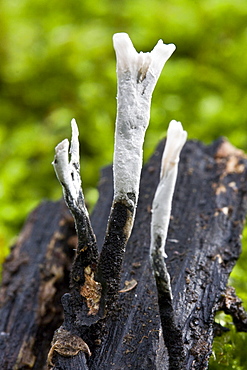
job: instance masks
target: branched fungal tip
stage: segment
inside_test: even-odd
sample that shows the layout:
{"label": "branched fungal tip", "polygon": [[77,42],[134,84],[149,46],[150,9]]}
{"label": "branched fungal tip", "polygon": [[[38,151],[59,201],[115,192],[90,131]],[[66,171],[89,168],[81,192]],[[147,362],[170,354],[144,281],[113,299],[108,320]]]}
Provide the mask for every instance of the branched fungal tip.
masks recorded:
{"label": "branched fungal tip", "polygon": [[138,53],[133,45],[132,41],[127,33],[117,33],[113,35],[113,40],[114,48],[116,53],[117,61],[117,68],[118,72],[123,72],[127,70],[138,72],[143,69],[145,75],[148,69],[157,79],[159,76],[165,63],[170,57],[177,47],[173,44],[164,44],[162,40],[159,40],[158,42],[151,52],[142,52]]}
{"label": "branched fungal tip", "polygon": [[[71,143],[69,144],[68,139],[65,139],[56,146],[55,151],[55,155],[53,163],[52,161],[56,175],[62,186],[65,191],[66,188],[67,194],[71,195],[72,199],[76,200],[81,190],[81,182],[79,170],[80,166],[79,147],[79,139],[78,141],[79,131],[75,119],[72,119],[71,123],[72,133]],[[70,153],[70,159],[68,158]]]}

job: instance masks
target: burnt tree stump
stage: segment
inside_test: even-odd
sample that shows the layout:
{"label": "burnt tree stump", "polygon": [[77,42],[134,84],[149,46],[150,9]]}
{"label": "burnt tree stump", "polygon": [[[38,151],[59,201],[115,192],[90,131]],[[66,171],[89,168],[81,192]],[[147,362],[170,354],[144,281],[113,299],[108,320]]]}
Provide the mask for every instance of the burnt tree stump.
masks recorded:
{"label": "burnt tree stump", "polygon": [[[247,160],[243,153],[230,145],[226,140],[220,139],[207,147],[200,142],[190,141],[186,143],[181,155],[166,248],[168,257],[166,261],[171,280],[176,325],[182,333],[185,353],[184,369],[207,369],[212,347],[215,312],[220,309],[232,314],[238,331],[247,331],[247,317],[232,289],[227,286],[228,277],[241,252],[241,235],[247,211]],[[4,265],[0,299],[0,368],[5,370],[16,369],[48,369],[46,361],[54,332],[63,322],[61,298],[69,289],[69,274],[76,246],[76,236],[72,218],[62,202],[44,202],[30,215],[16,244]],[[105,324],[99,339],[93,341],[95,326],[89,329],[91,356],[80,350],[64,355],[54,352],[54,369],[174,369],[173,357],[179,356],[176,340],[166,301],[160,309],[167,318],[167,330],[162,334],[156,286],[150,264],[150,226],[152,201],[159,179],[161,157],[164,145],[163,141],[143,169],[141,183],[140,194],[134,228],[126,249],[122,272],[118,304],[113,314],[106,318]],[[91,218],[98,245],[102,245],[112,199],[112,171],[110,166],[103,170],[99,186],[100,196]]]}

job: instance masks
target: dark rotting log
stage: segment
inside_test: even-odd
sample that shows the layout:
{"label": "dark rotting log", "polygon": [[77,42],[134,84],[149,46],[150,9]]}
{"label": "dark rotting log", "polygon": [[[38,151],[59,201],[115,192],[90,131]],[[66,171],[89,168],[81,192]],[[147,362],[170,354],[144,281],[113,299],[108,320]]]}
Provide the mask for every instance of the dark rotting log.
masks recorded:
{"label": "dark rotting log", "polygon": [[[225,309],[225,298],[229,292],[227,288],[228,277],[241,252],[240,238],[247,211],[247,158],[224,139],[220,139],[208,146],[196,141],[187,142],[182,152],[174,198],[166,250],[168,257],[166,261],[171,280],[173,295],[174,322],[182,336],[184,344],[185,360],[184,369],[207,369],[213,341],[214,315],[218,309]],[[27,223],[21,237],[4,267],[3,283],[1,292],[0,327],[0,363],[3,369],[22,368],[44,369],[52,333],[62,322],[61,305],[57,300],[68,289],[68,269],[72,261],[75,234],[62,203],[45,203],[35,211]],[[158,297],[149,259],[151,206],[159,178],[161,157],[164,143],[161,143],[150,160],[143,168],[139,200],[134,228],[126,249],[121,278],[121,289],[117,306],[114,313],[105,319],[103,327],[94,323],[88,329],[85,340],[92,353],[91,357],[82,351],[67,356],[59,354],[54,349],[54,369],[175,369],[176,363],[174,359],[179,358],[180,347],[176,348],[176,338],[167,321],[167,332],[162,336]],[[111,167],[103,170],[99,188],[100,196],[91,218],[93,228],[99,246],[103,244],[107,222],[112,201],[112,180]],[[53,253],[63,266],[60,278],[51,283],[48,267],[46,271],[51,288],[57,286],[53,295],[47,286],[46,294],[43,301],[39,294],[41,281],[39,264],[44,265],[44,260],[50,245],[54,246]],[[235,305],[228,305],[228,313],[232,313],[239,328],[246,325],[246,317],[237,300]],[[41,307],[48,307],[51,312],[45,324],[42,323]],[[55,243],[51,241],[57,233],[65,235]],[[169,359],[167,348],[175,357]],[[50,294],[49,303],[44,303],[48,293]],[[164,316],[170,313],[162,306]],[[35,271],[32,276],[28,274],[31,270]],[[59,253],[55,252],[58,243]],[[67,244],[70,239],[72,247]],[[18,252],[23,247],[23,253]]]}
{"label": "dark rotting log", "polygon": [[68,290],[70,266],[74,257],[74,253],[77,243],[73,220],[63,201],[58,202],[44,202],[30,215],[22,231],[16,244],[13,248],[3,267],[2,283],[0,293],[0,368],[8,370],[13,369],[35,369],[39,370],[45,368],[47,355],[54,332],[63,320],[63,312],[61,304],[61,296]]}

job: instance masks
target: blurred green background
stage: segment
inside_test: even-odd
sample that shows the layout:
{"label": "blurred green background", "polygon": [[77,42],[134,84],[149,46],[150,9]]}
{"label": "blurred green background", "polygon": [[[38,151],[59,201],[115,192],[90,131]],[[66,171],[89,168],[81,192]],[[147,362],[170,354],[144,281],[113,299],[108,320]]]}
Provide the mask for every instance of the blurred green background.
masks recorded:
{"label": "blurred green background", "polygon": [[[112,35],[117,32],[128,32],[137,50],[150,51],[161,37],[165,43],[175,42],[177,50],[165,66],[153,96],[151,122],[147,132],[144,152],[145,160],[149,157],[160,139],[165,136],[168,123],[172,119],[180,120],[190,137],[209,143],[220,136],[226,136],[234,145],[247,151],[247,0],[177,0],[173,1],[147,0],[100,1],[16,0],[0,1],[0,225],[0,263],[8,252],[8,248],[18,233],[28,213],[43,199],[57,199],[61,197],[61,189],[55,177],[51,163],[53,159],[55,145],[66,137],[70,138],[70,120],[75,116],[80,130],[81,154],[81,169],[85,194],[91,208],[97,199],[96,187],[100,168],[112,162],[114,126],[116,103],[116,93],[115,56],[112,45]],[[236,335],[233,331],[220,341],[211,360],[210,369],[247,369],[247,364],[242,343],[247,346],[246,335]],[[245,236],[243,254],[230,278],[240,296],[247,302],[246,264],[247,260],[247,241]]]}

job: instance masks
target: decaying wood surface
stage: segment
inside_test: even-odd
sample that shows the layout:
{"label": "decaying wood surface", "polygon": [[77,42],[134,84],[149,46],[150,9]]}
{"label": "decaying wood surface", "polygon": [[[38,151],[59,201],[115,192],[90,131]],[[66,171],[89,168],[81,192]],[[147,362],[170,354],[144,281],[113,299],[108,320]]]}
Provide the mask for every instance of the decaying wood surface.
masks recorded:
{"label": "decaying wood surface", "polygon": [[61,304],[61,295],[68,290],[69,280],[69,273],[76,246],[76,237],[72,218],[63,202],[44,202],[30,215],[20,235],[17,243],[13,248],[3,267],[2,283],[0,293],[0,369],[43,369],[46,362],[47,354],[54,331],[63,322],[63,312]]}
{"label": "decaying wood surface", "polygon": [[[174,327],[182,333],[185,355],[184,369],[207,369],[213,338],[214,314],[220,308],[233,315],[238,330],[246,331],[246,315],[233,291],[227,287],[228,277],[241,252],[240,238],[247,210],[247,161],[242,152],[234,148],[226,140],[220,139],[209,146],[205,146],[199,142],[188,141],[182,152],[166,248],[168,269],[171,279],[175,317],[171,317],[170,307],[164,302],[161,308],[163,316],[167,318],[167,330],[162,337],[157,291],[149,262],[151,205],[159,178],[160,160],[164,143],[160,144],[150,161],[144,166],[141,183],[140,195],[134,229],[127,246],[122,272],[118,306],[112,316],[106,318],[103,326],[92,325],[88,330],[86,341],[92,356],[74,348],[62,355],[55,347],[51,361],[56,369],[176,369],[176,361],[179,355]],[[1,292],[0,325],[0,364],[2,369],[45,369],[45,359],[50,348],[53,332],[62,322],[62,309],[59,299],[68,290],[68,271],[70,267],[76,242],[74,229],[63,202],[54,203],[48,202],[40,206],[29,218],[17,244],[5,264]],[[105,168],[100,181],[100,197],[91,219],[98,245],[102,245],[112,200],[112,183],[111,168]]]}

